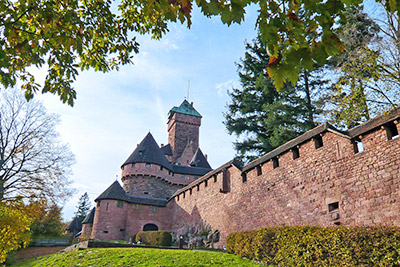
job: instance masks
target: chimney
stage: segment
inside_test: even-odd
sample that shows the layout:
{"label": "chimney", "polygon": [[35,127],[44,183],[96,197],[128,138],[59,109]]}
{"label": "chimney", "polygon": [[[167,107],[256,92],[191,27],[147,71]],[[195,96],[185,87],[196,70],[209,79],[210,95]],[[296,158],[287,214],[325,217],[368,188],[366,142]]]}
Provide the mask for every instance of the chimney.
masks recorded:
{"label": "chimney", "polygon": [[191,109],[193,109],[193,102],[191,102]]}
{"label": "chimney", "polygon": [[161,143],[161,147],[163,147],[165,145]]}
{"label": "chimney", "polygon": [[205,156],[206,160],[208,160],[208,157],[206,153]]}

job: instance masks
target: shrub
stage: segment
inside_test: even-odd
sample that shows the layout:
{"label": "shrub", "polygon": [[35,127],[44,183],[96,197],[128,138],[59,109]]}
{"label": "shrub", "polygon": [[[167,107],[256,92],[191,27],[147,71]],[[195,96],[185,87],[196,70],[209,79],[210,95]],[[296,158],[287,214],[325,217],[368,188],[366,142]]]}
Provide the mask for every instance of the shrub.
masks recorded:
{"label": "shrub", "polygon": [[141,231],[143,232],[138,232],[136,236],[136,241],[137,243],[140,239],[142,243],[143,243],[147,245],[158,246],[171,246],[172,241],[172,237],[170,233],[167,231]]}
{"label": "shrub", "polygon": [[296,226],[294,227],[276,227],[229,234],[227,241],[227,248],[228,252],[252,259],[262,261],[268,264],[283,266],[400,266],[400,227],[326,227],[304,226]]}

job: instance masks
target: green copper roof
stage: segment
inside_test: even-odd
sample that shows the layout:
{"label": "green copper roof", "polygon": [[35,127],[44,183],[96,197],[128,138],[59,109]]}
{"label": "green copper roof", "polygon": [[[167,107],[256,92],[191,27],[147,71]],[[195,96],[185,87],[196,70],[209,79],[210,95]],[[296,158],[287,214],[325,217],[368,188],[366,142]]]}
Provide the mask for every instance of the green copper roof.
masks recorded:
{"label": "green copper roof", "polygon": [[178,107],[175,106],[170,110],[169,115],[169,119],[175,113],[187,114],[188,115],[199,117],[201,118],[202,117],[186,99],[181,103],[182,104]]}

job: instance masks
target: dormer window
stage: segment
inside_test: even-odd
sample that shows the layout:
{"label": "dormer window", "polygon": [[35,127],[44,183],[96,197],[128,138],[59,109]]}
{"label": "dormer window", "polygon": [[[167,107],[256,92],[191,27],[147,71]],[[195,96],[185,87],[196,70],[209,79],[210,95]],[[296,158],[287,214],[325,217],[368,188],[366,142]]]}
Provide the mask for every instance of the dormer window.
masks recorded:
{"label": "dormer window", "polygon": [[143,151],[141,149],[139,152],[139,155],[143,155]]}

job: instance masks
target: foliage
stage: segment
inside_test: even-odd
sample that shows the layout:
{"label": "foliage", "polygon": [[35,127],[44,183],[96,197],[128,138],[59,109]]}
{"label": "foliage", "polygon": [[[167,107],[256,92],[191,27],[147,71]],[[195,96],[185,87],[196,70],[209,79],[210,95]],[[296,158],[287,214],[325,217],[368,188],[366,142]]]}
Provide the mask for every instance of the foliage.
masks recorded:
{"label": "foliage", "polygon": [[28,231],[31,222],[28,216],[22,211],[15,207],[1,203],[0,204],[0,263],[4,262],[6,258],[7,253],[18,248],[22,246],[24,247],[28,244],[30,240],[30,236]]}
{"label": "foliage", "polygon": [[328,227],[296,226],[294,227],[276,227],[231,234],[227,240],[227,252],[279,266],[395,266],[399,264],[400,260],[400,228],[396,227]]}
{"label": "foliage", "polygon": [[[131,62],[132,53],[137,53],[139,45],[132,36],[133,32],[141,34],[150,34],[155,38],[161,37],[167,30],[167,22],[172,21],[186,22],[190,28],[193,5],[197,5],[205,16],[219,16],[224,24],[240,23],[245,19],[246,7],[255,5],[259,11],[256,25],[263,43],[267,43],[269,56],[268,73],[273,78],[275,86],[279,89],[284,86],[285,81],[296,83],[299,71],[304,68],[310,71],[316,63],[321,66],[326,63],[328,57],[344,51],[344,46],[335,29],[339,21],[343,21],[346,7],[362,4],[362,0],[290,0],[286,1],[274,0],[269,1],[257,0],[230,1],[220,0],[211,1],[199,0],[151,0],[147,1],[135,0],[121,0],[117,12],[113,12],[111,0],[90,0],[86,1],[72,0],[49,1],[41,0],[6,0],[0,2],[0,83],[6,87],[14,85],[18,78],[24,82],[22,86],[28,99],[37,91],[48,92],[59,95],[61,100],[71,105],[76,97],[76,93],[71,84],[75,79],[79,69],[92,69],[105,72]],[[46,77],[42,88],[29,70],[30,66],[43,67],[46,63],[48,68]],[[400,10],[400,1],[388,1],[378,0],[391,15]]]}
{"label": "foliage", "polygon": [[62,221],[62,216],[61,214],[62,208],[54,203],[49,203],[45,198],[40,200],[32,201],[22,209],[26,212],[24,213],[31,218],[32,222],[30,229],[33,238],[44,237],[58,237],[62,236],[64,228],[64,224]]}
{"label": "foliage", "polygon": [[136,241],[137,243],[140,239],[143,244],[155,246],[171,246],[172,242],[172,235],[167,231],[141,231],[136,234]]}
{"label": "foliage", "polygon": [[61,143],[58,134],[55,129],[58,122],[58,117],[53,114],[47,114],[45,109],[42,104],[36,101],[27,102],[23,97],[19,91],[9,89],[0,91],[0,200],[8,200],[21,198],[34,199],[45,198],[55,200],[63,200],[70,196],[72,191],[69,187],[70,183],[68,179],[71,164],[74,162],[74,158],[67,145]]}
{"label": "foliage", "polygon": [[303,82],[294,87],[287,83],[278,93],[272,81],[268,76],[266,69],[270,59],[266,52],[266,48],[259,36],[250,43],[246,43],[246,49],[245,56],[237,65],[242,89],[235,88],[229,93],[231,100],[227,107],[228,111],[224,114],[225,118],[225,124],[230,134],[234,133],[239,137],[234,145],[239,157],[243,160],[251,160],[270,151],[288,141],[294,138],[315,126],[314,121],[316,116],[319,112],[315,103],[315,95],[313,91],[317,87],[323,87],[311,76],[316,74],[304,70],[301,79]]}
{"label": "foliage", "polygon": [[77,208],[78,210],[74,213],[75,217],[78,217],[81,222],[85,219],[89,212],[91,208],[91,204],[89,200],[89,197],[86,191],[80,198],[78,204]]}
{"label": "foliage", "polygon": [[336,126],[343,128],[350,128],[368,120],[372,117],[379,115],[384,112],[397,107],[400,99],[398,95],[400,88],[396,80],[398,73],[395,66],[398,64],[398,58],[393,58],[399,48],[395,46],[388,46],[382,45],[382,42],[387,43],[387,38],[383,38],[385,31],[360,8],[352,7],[345,11],[346,23],[342,23],[340,29],[340,36],[344,43],[346,49],[344,53],[332,58],[331,64],[335,69],[336,82],[332,88],[332,92],[327,101],[334,106],[329,112]]}
{"label": "foliage", "polygon": [[232,254],[212,252],[187,250],[163,249],[141,248],[98,248],[54,254],[25,262],[18,263],[14,266],[68,266],[75,266],[79,261],[79,266],[141,266],[145,267],[150,266],[263,266],[259,264],[256,264],[249,260]]}

